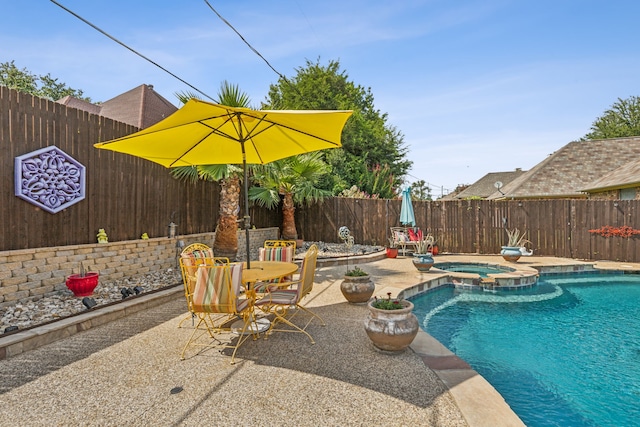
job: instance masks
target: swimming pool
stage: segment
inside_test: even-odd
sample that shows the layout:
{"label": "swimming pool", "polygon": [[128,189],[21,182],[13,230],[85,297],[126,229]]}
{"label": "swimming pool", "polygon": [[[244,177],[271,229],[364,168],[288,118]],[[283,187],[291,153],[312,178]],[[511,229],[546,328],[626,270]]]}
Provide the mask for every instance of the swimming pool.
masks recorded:
{"label": "swimming pool", "polygon": [[515,270],[515,269],[498,265],[478,263],[460,262],[444,262],[440,263],[435,263],[433,267],[443,270],[457,272],[473,273],[478,274],[482,277],[488,277],[489,274],[507,273]]}
{"label": "swimming pool", "polygon": [[541,275],[536,287],[515,291],[459,291],[450,286],[411,298],[422,328],[467,362],[496,388],[527,426],[640,426],[640,276],[632,274],[585,273],[569,275]]}

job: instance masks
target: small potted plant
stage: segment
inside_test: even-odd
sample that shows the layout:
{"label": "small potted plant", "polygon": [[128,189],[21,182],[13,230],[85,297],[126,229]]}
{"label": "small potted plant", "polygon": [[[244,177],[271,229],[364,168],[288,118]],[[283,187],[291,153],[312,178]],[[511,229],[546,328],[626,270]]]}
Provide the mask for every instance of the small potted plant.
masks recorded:
{"label": "small potted plant", "polygon": [[396,241],[392,238],[389,238],[389,244],[386,248],[386,256],[389,258],[397,258],[398,254],[398,249]]}
{"label": "small potted plant", "polygon": [[369,274],[357,266],[350,270],[348,269],[344,276],[344,279],[340,286],[340,290],[347,301],[354,304],[365,303],[370,299],[375,289],[375,285],[371,279]]}
{"label": "small potted plant", "polygon": [[433,266],[434,262],[431,251],[435,240],[431,234],[429,234],[418,241],[417,240],[415,247],[415,251],[413,255],[413,263],[416,268],[420,271],[424,272],[429,270]]}
{"label": "small potted plant", "polygon": [[394,352],[400,352],[405,350],[411,343],[417,334],[419,329],[419,323],[417,318],[412,312],[414,305],[410,301],[391,297],[391,293],[387,293],[387,298],[375,298],[368,303],[369,312],[364,324],[366,333],[372,342],[375,348],[383,351]]}
{"label": "small potted plant", "polygon": [[67,277],[65,284],[73,293],[77,297],[84,297],[93,295],[94,290],[98,284],[99,274],[98,272],[85,272],[83,263],[80,263],[80,274],[73,274]]}
{"label": "small potted plant", "polygon": [[526,243],[531,243],[526,237],[526,231],[521,233],[519,229],[516,228],[511,230],[505,229],[508,236],[508,242],[506,246],[502,246],[501,254],[503,258],[507,261],[512,262],[517,262],[522,255],[526,250],[522,252],[522,248],[525,248]]}

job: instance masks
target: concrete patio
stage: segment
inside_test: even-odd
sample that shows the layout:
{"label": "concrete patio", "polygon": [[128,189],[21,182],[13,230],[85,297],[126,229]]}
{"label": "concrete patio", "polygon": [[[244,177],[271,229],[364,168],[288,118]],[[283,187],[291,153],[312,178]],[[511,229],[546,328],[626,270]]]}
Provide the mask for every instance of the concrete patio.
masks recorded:
{"label": "concrete patio", "polygon": [[[211,350],[180,361],[179,354],[190,332],[189,328],[176,328],[187,312],[181,288],[174,288],[99,310],[93,310],[75,318],[0,338],[0,346],[6,359],[0,361],[1,401],[4,415],[0,420],[0,426],[104,425],[256,425],[327,426],[342,425],[523,426],[521,422],[493,387],[467,365],[422,330],[409,350],[399,355],[381,354],[370,344],[363,327],[367,307],[346,303],[339,288],[346,266],[324,264],[319,266],[313,293],[307,299],[307,305],[326,320],[327,326],[312,324],[309,329],[317,343],[313,345],[301,334],[276,333],[268,339],[249,340],[239,349],[235,366],[229,364],[230,353]],[[426,273],[416,272],[409,257],[376,259],[360,266],[371,274],[376,286],[376,295],[397,294],[415,286],[447,277],[449,273],[434,269]],[[544,265],[572,271],[592,264],[573,260],[530,256],[516,264],[523,268]],[[436,262],[457,261],[505,263],[500,256],[436,256]],[[603,268],[638,269],[636,264],[600,263]],[[56,341],[38,347],[34,334],[42,342]],[[222,335],[223,342],[234,338]]]}

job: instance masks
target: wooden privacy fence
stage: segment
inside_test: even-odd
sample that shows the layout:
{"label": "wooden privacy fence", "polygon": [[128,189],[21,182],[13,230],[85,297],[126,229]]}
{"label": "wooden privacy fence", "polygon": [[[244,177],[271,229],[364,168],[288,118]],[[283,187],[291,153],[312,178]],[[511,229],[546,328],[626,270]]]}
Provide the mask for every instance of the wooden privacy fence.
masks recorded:
{"label": "wooden privacy fence", "polygon": [[[219,189],[216,183],[199,182],[194,184],[174,180],[164,167],[136,157],[94,148],[92,144],[126,135],[136,131],[135,127],[98,116],[0,86],[0,205],[0,250],[6,250],[91,243],[96,242],[97,229],[104,228],[112,242],[135,239],[146,233],[151,237],[165,236],[170,221],[178,222],[178,231],[184,234],[191,234],[214,231],[217,215]],[[86,167],[86,182],[85,199],[53,215],[14,195],[14,158],[49,146],[55,146]]]}
{"label": "wooden privacy fence", "polygon": [[[169,222],[178,223],[178,234],[195,234],[215,231],[219,202],[219,185],[207,182],[187,183],[173,179],[168,170],[157,164],[131,156],[94,148],[92,144],[126,135],[136,131],[134,127],[0,86],[0,251],[94,243],[98,229],[104,228],[112,242],[138,239],[145,232],[152,238],[166,235]],[[413,201],[417,225],[434,235],[440,250],[455,253],[498,253],[506,240],[505,227],[526,230],[535,254],[587,259],[603,259],[640,262],[639,237],[604,236],[588,232],[605,226],[640,226],[637,201],[568,200],[470,201]],[[86,166],[86,198],[54,215],[18,198],[14,194],[14,157],[54,145]],[[400,200],[330,198],[317,205],[296,209],[296,218],[299,235],[303,240],[338,242],[337,229],[343,225],[348,226],[357,243],[386,245],[390,227],[399,225]],[[281,211],[251,207],[252,224],[258,228],[281,226]]]}
{"label": "wooden privacy fence", "polygon": [[[413,201],[417,226],[434,235],[440,250],[453,253],[468,253],[491,254],[499,253],[507,238],[505,228],[517,228],[526,232],[534,250],[533,254],[596,260],[602,259],[632,262],[640,262],[640,234],[627,237],[614,236],[606,237],[589,231],[606,226],[640,228],[640,200],[619,201],[559,199],[552,200],[495,201],[485,200],[445,201]],[[301,237],[307,240],[339,241],[337,231],[340,226],[348,226],[357,243],[385,245],[390,234],[390,227],[399,225],[401,200],[351,199],[331,198],[318,205],[298,209],[296,214]]]}

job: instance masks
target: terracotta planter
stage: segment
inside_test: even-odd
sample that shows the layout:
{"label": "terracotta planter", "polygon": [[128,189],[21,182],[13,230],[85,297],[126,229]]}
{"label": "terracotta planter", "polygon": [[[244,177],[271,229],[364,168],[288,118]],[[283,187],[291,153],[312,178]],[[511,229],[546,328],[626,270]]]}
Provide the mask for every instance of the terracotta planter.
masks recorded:
{"label": "terracotta planter", "polygon": [[398,248],[388,248],[390,247],[386,248],[386,256],[389,258],[397,258],[398,254]]}
{"label": "terracotta planter", "polygon": [[413,254],[413,262],[414,266],[418,269],[418,271],[424,272],[429,271],[432,266],[433,266],[434,262],[433,258],[429,252],[424,254]]}
{"label": "terracotta planter", "polygon": [[391,352],[402,352],[409,346],[419,331],[419,323],[417,318],[412,312],[414,306],[410,301],[402,300],[401,303],[406,308],[395,310],[383,310],[372,307],[373,301],[368,302],[369,313],[364,323],[365,331],[375,347],[380,350]]}
{"label": "terracotta planter", "polygon": [[521,256],[522,254],[519,247],[502,246],[501,254],[503,258],[504,259],[509,262],[517,262]]}
{"label": "terracotta planter", "polygon": [[83,277],[79,274],[74,274],[67,277],[66,281],[66,285],[73,293],[77,297],[82,297],[89,296],[93,295],[94,290],[98,284],[99,274],[98,272],[87,272]]}
{"label": "terracotta planter", "polygon": [[375,284],[371,280],[369,274],[365,276],[344,276],[344,279],[340,286],[340,290],[347,301],[355,304],[368,302],[372,295],[375,289]]}

